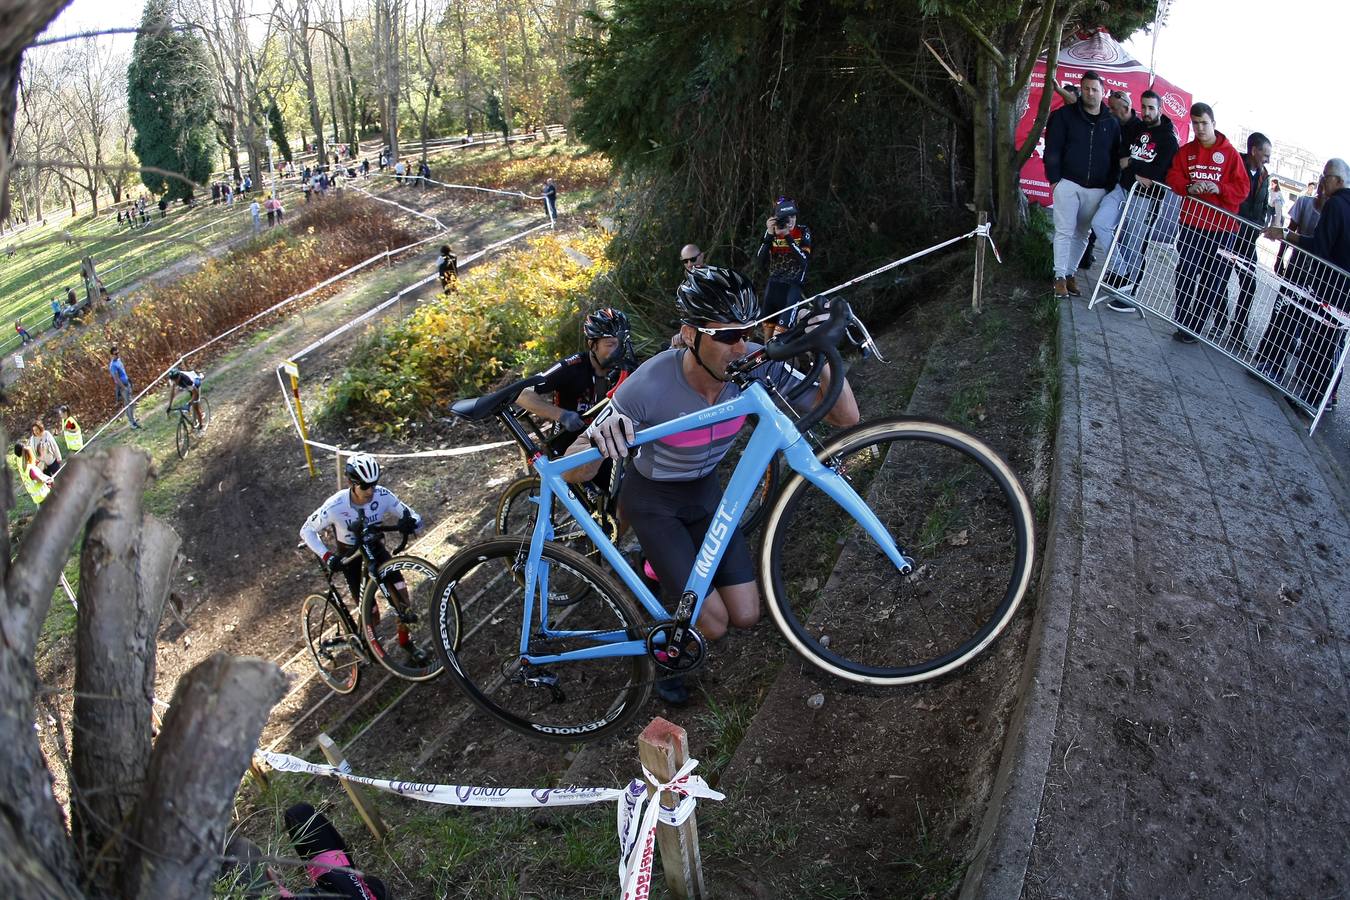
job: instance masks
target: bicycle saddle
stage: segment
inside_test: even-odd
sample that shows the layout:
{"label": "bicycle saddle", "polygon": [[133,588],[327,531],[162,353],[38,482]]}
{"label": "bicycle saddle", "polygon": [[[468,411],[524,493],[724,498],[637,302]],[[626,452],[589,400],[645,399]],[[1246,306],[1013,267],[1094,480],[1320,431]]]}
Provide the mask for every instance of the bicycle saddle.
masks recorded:
{"label": "bicycle saddle", "polygon": [[516,397],[525,389],[541,384],[545,381],[544,376],[536,375],[510,384],[491,393],[475,398],[468,398],[454,402],[449,409],[453,414],[466,420],[475,421],[484,419],[496,414],[515,401]]}

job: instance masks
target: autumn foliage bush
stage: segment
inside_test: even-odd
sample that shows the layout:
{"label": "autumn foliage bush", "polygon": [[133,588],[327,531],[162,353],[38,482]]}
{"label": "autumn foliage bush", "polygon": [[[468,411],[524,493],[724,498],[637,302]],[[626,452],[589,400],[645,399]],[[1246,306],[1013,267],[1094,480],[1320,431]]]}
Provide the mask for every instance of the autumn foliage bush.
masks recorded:
{"label": "autumn foliage bush", "polygon": [[609,161],[596,154],[576,156],[565,153],[510,159],[499,159],[465,163],[454,161],[448,166],[433,168],[433,178],[439,181],[517,191],[538,196],[547,177],[554,178],[560,192],[598,188],[609,185],[613,177],[612,167]]}
{"label": "autumn foliage bush", "polygon": [[[10,434],[24,434],[32,418],[51,414],[55,406],[65,402],[88,428],[117,411],[109,368],[109,347],[117,346],[136,390],[178,360],[180,355],[276,303],[379,252],[418,240],[376,201],[349,194],[306,206],[285,224],[225,254],[209,259],[187,276],[129,295],[121,312],[97,308],[91,321],[61,343],[35,351],[25,362],[24,378],[7,390],[9,404],[3,417]],[[185,361],[189,367],[204,369],[206,360],[198,356]]]}
{"label": "autumn foliage bush", "polygon": [[546,234],[531,240],[522,249],[506,253],[461,280],[457,293],[440,296],[405,319],[370,334],[354,354],[350,365],[336,386],[328,417],[345,419],[351,424],[391,433],[398,431],[405,421],[430,415],[458,396],[482,391],[507,370],[537,370],[578,349],[580,320],[588,309],[590,284],[610,269],[605,253],[609,235],[595,231],[578,231],[567,234]]}

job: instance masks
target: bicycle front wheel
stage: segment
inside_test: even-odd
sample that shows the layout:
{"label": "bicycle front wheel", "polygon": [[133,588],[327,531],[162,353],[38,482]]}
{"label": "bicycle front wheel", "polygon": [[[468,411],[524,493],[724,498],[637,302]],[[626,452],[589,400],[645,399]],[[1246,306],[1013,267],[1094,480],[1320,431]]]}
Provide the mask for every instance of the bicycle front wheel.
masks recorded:
{"label": "bicycle front wheel", "polygon": [[[432,618],[436,619],[437,648],[451,677],[479,707],[514,730],[541,739],[569,743],[601,739],[624,727],[636,716],[649,695],[653,664],[649,656],[606,657],[539,665],[522,662],[520,648],[525,609],[524,574],[529,548],[529,537],[504,536],[468,546],[442,567],[433,598]],[[597,565],[561,546],[546,542],[540,561],[541,578],[547,578],[549,603],[532,600],[528,652],[533,655],[555,654],[645,636],[640,615],[630,599]],[[584,597],[559,604],[554,584],[584,584]]]}
{"label": "bicycle front wheel", "polygon": [[1026,493],[1007,463],[983,442],[947,424],[895,418],[861,425],[835,436],[818,457],[846,479],[865,501],[901,549],[914,560],[913,572],[902,574],[847,511],[800,475],[793,472],[770,511],[760,557],[770,613],[792,646],[819,668],[850,681],[878,685],[896,685],[936,678],[972,660],[1004,630],[1026,593],[1033,565],[1034,523]]}
{"label": "bicycle front wheel", "polygon": [[209,402],[204,394],[199,397],[198,403],[202,418],[202,426],[204,431],[210,424],[211,418],[211,414]]}
{"label": "bicycle front wheel", "polygon": [[423,558],[408,555],[392,557],[380,566],[374,578],[366,580],[361,606],[361,627],[375,659],[397,677],[412,681],[428,681],[443,671],[441,659],[434,649],[435,629],[427,614],[439,569]]}
{"label": "bicycle front wheel", "polygon": [[186,418],[180,414],[180,418],[177,425],[176,436],[176,448],[178,457],[181,459],[185,457],[190,447],[191,439],[191,428]]}
{"label": "bicycle front wheel", "polygon": [[320,677],[331,689],[340,694],[348,694],[355,690],[359,681],[361,656],[355,648],[359,638],[348,628],[344,617],[331,597],[318,594],[306,596],[302,606],[302,625],[306,641]]}

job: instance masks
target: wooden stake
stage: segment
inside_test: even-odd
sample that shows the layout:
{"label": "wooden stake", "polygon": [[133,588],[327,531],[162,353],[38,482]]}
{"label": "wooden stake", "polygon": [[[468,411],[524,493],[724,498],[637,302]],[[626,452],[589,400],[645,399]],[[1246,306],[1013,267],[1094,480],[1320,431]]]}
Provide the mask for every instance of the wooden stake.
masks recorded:
{"label": "wooden stake", "polygon": [[[657,825],[657,841],[666,882],[672,896],[681,900],[709,897],[703,877],[695,816],[691,815],[685,823],[677,828],[664,824]],[[638,741],[639,757],[642,764],[661,782],[669,782],[689,758],[687,731],[661,717],[654,719],[640,735]],[[681,798],[672,792],[663,792],[660,798],[662,805],[672,809]]]}
{"label": "wooden stake", "polygon": [[[977,314],[982,313],[982,289],[984,277],[984,265],[987,242],[983,236],[976,236],[975,241],[975,261],[972,294],[972,311]],[[983,228],[988,223],[988,214],[982,210],[978,214],[977,224]]]}
{"label": "wooden stake", "polygon": [[[383,843],[388,829],[383,822],[373,801],[362,786],[351,782],[345,779],[341,779],[343,786],[356,809],[377,843]],[[349,766],[335,742],[325,733],[321,732],[317,739],[318,744],[330,764],[344,771],[351,771]]]}

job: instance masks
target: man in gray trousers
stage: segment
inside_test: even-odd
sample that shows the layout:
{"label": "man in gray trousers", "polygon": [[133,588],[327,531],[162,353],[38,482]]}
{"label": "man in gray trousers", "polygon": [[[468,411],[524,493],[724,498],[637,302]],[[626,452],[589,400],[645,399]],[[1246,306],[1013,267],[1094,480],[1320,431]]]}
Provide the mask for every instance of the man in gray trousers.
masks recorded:
{"label": "man in gray trousers", "polygon": [[1093,217],[1108,189],[1115,185],[1119,172],[1121,137],[1119,120],[1103,105],[1104,81],[1095,71],[1089,70],[1082,75],[1079,101],[1059,108],[1052,113],[1047,124],[1044,157],[1046,176],[1053,188],[1054,254],[1054,291],[1056,297],[1081,296],[1074,275],[1087,244]]}

